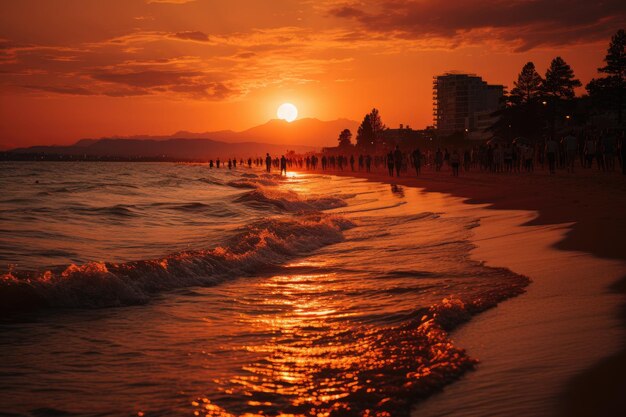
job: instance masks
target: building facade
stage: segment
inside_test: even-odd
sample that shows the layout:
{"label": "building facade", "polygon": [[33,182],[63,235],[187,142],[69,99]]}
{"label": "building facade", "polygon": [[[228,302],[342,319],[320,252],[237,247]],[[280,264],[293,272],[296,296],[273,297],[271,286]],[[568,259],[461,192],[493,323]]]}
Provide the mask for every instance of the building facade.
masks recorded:
{"label": "building facade", "polygon": [[380,139],[383,150],[386,150],[394,147],[397,145],[404,150],[412,150],[416,147],[422,146],[426,141],[430,141],[435,135],[435,130],[431,127],[427,127],[426,129],[416,130],[407,125],[405,126],[401,124],[398,129],[392,128],[388,128],[380,132]]}
{"label": "building facade", "polygon": [[442,74],[433,78],[434,124],[439,135],[449,135],[459,132],[465,132],[469,138],[478,139],[489,138],[486,130],[495,120],[492,114],[500,108],[505,87],[501,85],[491,85],[475,74],[453,73]]}

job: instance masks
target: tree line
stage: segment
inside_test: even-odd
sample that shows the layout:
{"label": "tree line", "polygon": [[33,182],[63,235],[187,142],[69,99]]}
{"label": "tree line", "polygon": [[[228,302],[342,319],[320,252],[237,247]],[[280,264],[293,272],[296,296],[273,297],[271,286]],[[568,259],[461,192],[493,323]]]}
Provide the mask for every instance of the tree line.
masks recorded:
{"label": "tree line", "polygon": [[558,56],[553,59],[543,77],[537,72],[533,61],[525,64],[514,83],[514,88],[504,96],[503,107],[494,114],[499,117],[490,130],[497,136],[507,138],[523,136],[533,138],[543,135],[554,136],[557,128],[567,125],[587,125],[593,117],[598,115],[611,116],[616,122],[616,127],[623,127],[624,91],[626,84],[626,33],[622,28],[612,38],[602,67],[598,68],[599,77],[591,80],[585,87],[587,94],[580,97],[575,97],[575,88],[582,86],[581,81],[577,79],[571,66]]}
{"label": "tree line", "polygon": [[[619,128],[623,128],[623,113],[625,105],[626,73],[626,31],[620,28],[611,40],[604,61],[604,65],[598,68],[599,77],[591,80],[585,87],[587,94],[576,98],[575,89],[582,86],[573,69],[562,57],[558,56],[553,59],[544,76],[539,74],[533,62],[526,63],[521,70],[510,92],[505,93],[501,108],[494,113],[496,122],[489,128],[495,136],[510,139],[517,137],[537,138],[543,135],[554,136],[557,129],[565,125],[586,125],[593,116],[601,115],[612,117],[616,121]],[[356,134],[356,147],[366,152],[379,148],[383,140],[381,133],[386,129],[378,110],[375,108],[364,116]],[[338,146],[345,149],[351,146],[352,133],[348,128],[339,133]]]}

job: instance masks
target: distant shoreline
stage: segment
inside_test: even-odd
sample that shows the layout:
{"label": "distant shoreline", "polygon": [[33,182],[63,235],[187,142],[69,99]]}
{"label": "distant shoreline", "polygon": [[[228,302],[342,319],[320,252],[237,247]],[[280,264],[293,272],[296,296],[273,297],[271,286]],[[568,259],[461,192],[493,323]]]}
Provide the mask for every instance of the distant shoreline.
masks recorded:
{"label": "distant shoreline", "polygon": [[155,162],[178,163],[196,163],[207,164],[208,162],[204,159],[182,159],[178,158],[134,157],[76,157],[65,155],[48,155],[48,156],[32,154],[25,154],[21,155],[13,154],[7,156],[0,152],[0,161],[5,162],[129,162],[138,163]]}

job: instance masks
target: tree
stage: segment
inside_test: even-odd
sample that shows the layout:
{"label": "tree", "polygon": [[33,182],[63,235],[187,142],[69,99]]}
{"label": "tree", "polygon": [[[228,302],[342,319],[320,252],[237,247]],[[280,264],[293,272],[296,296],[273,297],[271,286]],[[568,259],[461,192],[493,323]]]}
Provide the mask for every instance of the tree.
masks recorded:
{"label": "tree", "polygon": [[375,139],[379,138],[380,131],[381,132],[386,129],[386,127],[383,123],[380,116],[378,109],[374,108],[373,108],[369,115],[370,115],[370,121],[374,135]]}
{"label": "tree", "polygon": [[339,147],[345,148],[351,146],[351,142],[352,134],[350,130],[348,129],[344,129],[339,135],[338,141],[339,143]]}
{"label": "tree", "polygon": [[357,139],[356,137],[357,146],[363,148],[371,148],[381,140],[381,132],[387,128],[382,121],[379,112],[376,108],[373,108],[371,112],[365,116],[363,121],[359,127],[357,133]]}
{"label": "tree", "polygon": [[373,146],[374,139],[374,135],[371,122],[370,114],[366,114],[361,124],[358,129],[357,133],[356,142],[358,147],[363,148],[369,148]]}
{"label": "tree", "polygon": [[517,137],[524,137],[530,139],[539,139],[546,125],[546,112],[541,103],[536,102],[523,105],[514,105],[510,104],[494,113],[495,118],[495,122],[489,129],[496,136],[504,139],[511,140]]}
{"label": "tree", "polygon": [[541,96],[542,86],[543,80],[536,70],[533,62],[528,62],[522,69],[516,82],[514,82],[514,86],[509,97],[512,103],[517,105],[530,103],[538,100]]}
{"label": "tree", "polygon": [[562,58],[557,56],[552,60],[542,84],[542,89],[544,96],[544,102],[547,106],[547,114],[550,124],[551,135],[555,135],[557,118],[562,116],[564,108],[571,103],[575,96],[574,88],[582,85],[580,81],[576,78],[572,69]]}
{"label": "tree", "polygon": [[626,55],[625,51],[626,41],[626,32],[622,28],[612,37],[605,60],[606,66],[597,69],[601,73],[608,75],[598,79],[592,79],[586,88],[593,100],[602,106],[612,108],[617,114],[618,123],[621,125],[624,106],[624,100],[626,85]]}
{"label": "tree", "polygon": [[575,97],[574,88],[579,87],[583,84],[576,78],[572,69],[562,58],[557,56],[552,61],[549,68],[547,69],[546,76],[542,84],[542,89],[546,96],[557,99],[571,99]]}
{"label": "tree", "polygon": [[542,97],[542,89],[543,79],[537,72],[533,62],[528,62],[524,66],[519,74],[516,82],[514,82],[514,87],[506,98],[504,106],[493,114],[497,119],[489,129],[497,136],[503,138],[512,139],[518,136],[530,138],[536,138],[540,136],[545,125],[546,110],[540,100]]}

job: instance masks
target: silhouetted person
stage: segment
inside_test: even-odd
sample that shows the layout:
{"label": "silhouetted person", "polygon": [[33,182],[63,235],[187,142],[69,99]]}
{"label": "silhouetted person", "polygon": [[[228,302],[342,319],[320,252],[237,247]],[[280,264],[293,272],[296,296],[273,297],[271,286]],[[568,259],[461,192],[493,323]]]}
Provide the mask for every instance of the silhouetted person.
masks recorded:
{"label": "silhouetted person", "polygon": [[393,152],[390,151],[387,155],[387,163],[389,174],[389,175],[393,177],[394,169],[394,156]]}
{"label": "silhouetted person", "polygon": [[546,141],[545,149],[546,155],[548,162],[550,175],[555,173],[555,168],[558,145],[556,141],[551,137]]}
{"label": "silhouetted person", "polygon": [[280,160],[280,169],[281,175],[282,175],[284,171],[285,176],[287,173],[287,161],[284,155],[283,155]]}
{"label": "silhouetted person", "polygon": [[621,145],[620,150],[621,159],[622,167],[622,172],[625,176],[626,174],[626,137],[624,137],[624,132],[622,131]]}
{"label": "silhouetted person", "polygon": [[371,155],[368,154],[365,159],[366,165],[366,172],[370,173],[371,171],[371,164],[372,160]]}
{"label": "silhouetted person", "polygon": [[401,168],[402,168],[403,158],[402,152],[400,150],[398,145],[397,144],[394,153],[394,161],[396,172],[396,176],[399,177]]}
{"label": "silhouetted person", "polygon": [[248,158],[247,164],[248,162],[248,167],[251,168],[252,164],[252,159],[250,158]]}
{"label": "silhouetted person", "polygon": [[351,155],[350,160],[350,164],[352,172],[353,171],[355,170],[355,160],[354,155]]}
{"label": "silhouetted person", "polygon": [[417,176],[419,176],[421,169],[421,153],[418,147],[412,153],[411,158],[412,156],[412,162],[414,166],[416,173]]}
{"label": "silhouetted person", "polygon": [[453,176],[458,177],[459,173],[460,160],[460,156],[459,151],[455,149],[450,156],[450,163],[452,170]]}
{"label": "silhouetted person", "polygon": [[614,171],[615,163],[615,153],[616,149],[615,138],[610,130],[602,137],[602,146],[605,165],[607,171]]}
{"label": "silhouetted person", "polygon": [[219,170],[221,163],[221,162],[219,158],[217,158],[216,165],[216,166]]}
{"label": "silhouetted person", "polygon": [[440,171],[443,164],[443,154],[440,148],[438,148],[435,154],[435,167],[437,172]]}
{"label": "silhouetted person", "polygon": [[593,160],[596,154],[596,144],[592,137],[588,136],[585,142],[584,152],[585,156],[586,167],[588,168],[592,168]]}
{"label": "silhouetted person", "polygon": [[533,157],[534,151],[532,147],[528,145],[526,145],[523,149],[522,153],[524,161],[524,165],[526,172],[532,172],[533,170]]}
{"label": "silhouetted person", "polygon": [[209,168],[212,169],[214,165],[214,164],[213,160],[211,159],[209,162]]}
{"label": "silhouetted person", "polygon": [[571,131],[568,135],[563,138],[562,143],[565,151],[567,170],[569,172],[574,172],[574,164],[576,157],[578,149],[578,142],[576,138]]}
{"label": "silhouetted person", "polygon": [[503,161],[504,169],[507,172],[511,172],[513,167],[513,152],[512,148],[510,144],[505,144],[502,150],[502,157]]}
{"label": "silhouetted person", "polygon": [[269,173],[271,171],[272,159],[268,152],[265,159],[266,171]]}
{"label": "silhouetted person", "polygon": [[596,143],[596,154],[595,156],[599,171],[605,171],[605,163],[603,150],[603,146],[602,137],[599,137]]}

